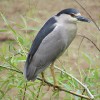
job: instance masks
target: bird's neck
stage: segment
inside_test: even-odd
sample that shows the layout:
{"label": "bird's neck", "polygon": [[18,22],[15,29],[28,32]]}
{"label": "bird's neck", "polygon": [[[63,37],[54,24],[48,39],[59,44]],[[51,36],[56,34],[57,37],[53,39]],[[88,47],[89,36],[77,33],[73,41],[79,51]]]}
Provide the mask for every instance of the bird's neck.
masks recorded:
{"label": "bird's neck", "polygon": [[67,45],[68,46],[72,41],[75,37],[76,35],[77,30],[77,26],[76,22],[71,21],[73,22],[71,22],[69,18],[70,18],[70,16],[62,15],[58,17],[55,17],[55,18],[57,21],[57,26],[63,30],[61,31],[65,31],[61,33],[62,35],[62,37]]}

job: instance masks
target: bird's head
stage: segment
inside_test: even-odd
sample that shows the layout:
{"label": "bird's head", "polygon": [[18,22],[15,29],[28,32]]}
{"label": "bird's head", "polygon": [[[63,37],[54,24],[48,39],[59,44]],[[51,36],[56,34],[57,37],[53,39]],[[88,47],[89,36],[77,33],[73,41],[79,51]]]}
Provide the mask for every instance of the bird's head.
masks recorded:
{"label": "bird's head", "polygon": [[79,21],[88,22],[89,22],[91,21],[87,18],[86,18],[80,14],[80,13],[77,9],[71,8],[67,8],[69,9],[65,9],[59,12],[56,16],[57,16],[63,19],[64,17],[67,21],[72,22],[74,22],[75,23]]}

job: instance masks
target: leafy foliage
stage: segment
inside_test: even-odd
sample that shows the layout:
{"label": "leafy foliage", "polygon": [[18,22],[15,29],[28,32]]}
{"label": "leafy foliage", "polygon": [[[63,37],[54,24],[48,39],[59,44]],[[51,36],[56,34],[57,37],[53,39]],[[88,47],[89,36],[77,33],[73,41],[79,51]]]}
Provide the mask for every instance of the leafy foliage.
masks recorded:
{"label": "leafy foliage", "polygon": [[[0,32],[10,32],[14,37],[15,41],[8,41],[4,43],[2,43],[0,53],[1,51],[0,58],[1,63],[0,68],[0,100],[22,100],[23,95],[24,97],[24,92],[25,86],[27,90],[25,96],[26,100],[32,100],[34,97],[34,100],[38,99],[36,98],[39,93],[38,100],[40,100],[46,98],[48,95],[50,99],[51,100],[59,100],[59,98],[63,98],[63,100],[69,100],[67,99],[74,100],[80,100],[80,98],[75,96],[73,96],[67,93],[62,92],[58,90],[49,89],[47,92],[48,86],[45,84],[41,86],[41,82],[38,80],[37,80],[34,82],[28,82],[26,87],[26,81],[21,73],[23,70],[24,64],[26,59],[27,53],[30,47],[30,45],[32,41],[30,41],[30,37],[33,37],[35,33],[36,32],[32,32],[32,34],[27,34],[27,30],[28,30],[32,29],[36,31],[40,29],[37,27],[32,27],[32,28],[27,26],[27,18],[23,18],[25,17],[21,16],[24,25],[18,25],[16,22],[15,24],[18,29],[20,26],[20,31],[17,30],[13,28],[5,17],[1,13],[2,18],[6,24],[7,26],[7,28],[2,30],[0,30]],[[80,67],[81,65],[81,59],[84,59],[88,66],[86,69],[82,69],[80,70],[81,74],[75,75],[75,77],[78,77],[82,82],[86,84],[91,91],[94,96],[95,96],[96,100],[99,100],[100,96],[100,72],[100,66],[96,64],[96,62],[92,56],[86,52],[82,52],[80,55],[83,57],[79,58],[79,65],[76,65]],[[80,94],[82,94],[83,90],[83,88],[73,79],[66,74],[64,73],[58,72],[58,70],[56,70],[56,78],[60,86],[68,90],[74,91]],[[53,81],[52,77],[48,74],[49,70],[50,69],[47,69],[46,78],[50,83],[53,83]],[[26,33],[23,32],[23,29],[26,30]],[[68,72],[68,69],[63,69],[67,72]],[[70,49],[69,55],[71,53],[72,53]],[[31,17],[29,20],[33,20]],[[66,66],[62,66],[62,70],[64,67]],[[71,70],[72,74],[74,71]],[[70,64],[67,66],[71,66]],[[98,59],[100,58],[95,58]],[[91,67],[94,66],[96,67]],[[80,77],[81,75],[81,79]],[[10,70],[11,69],[13,70]]]}

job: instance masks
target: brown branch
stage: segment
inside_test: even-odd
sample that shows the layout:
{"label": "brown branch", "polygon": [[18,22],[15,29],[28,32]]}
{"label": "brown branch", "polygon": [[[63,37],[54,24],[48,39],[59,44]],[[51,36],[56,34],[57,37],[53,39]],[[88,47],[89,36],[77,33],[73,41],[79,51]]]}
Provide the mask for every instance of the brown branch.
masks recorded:
{"label": "brown branch", "polygon": [[[88,100],[92,100],[87,96],[83,95],[75,93],[75,92],[64,89],[59,86],[55,86],[55,89],[56,87],[59,91],[63,91],[74,95]],[[51,83],[45,80],[44,81],[47,85],[48,85],[52,87],[54,87],[54,84]],[[37,79],[41,81],[43,81],[42,79],[38,77]]]}
{"label": "brown branch", "polygon": [[22,100],[25,100],[25,96],[26,92],[27,82],[25,84],[24,94]]}
{"label": "brown branch", "polygon": [[0,41],[3,41],[1,42],[6,41],[12,41],[16,40],[10,37],[6,37],[2,36],[4,37],[0,37]]}
{"label": "brown branch", "polygon": [[82,43],[84,39],[84,37],[82,37],[82,39],[79,45],[78,50],[78,57],[79,55],[79,51]]}
{"label": "brown branch", "polygon": [[[84,94],[85,90],[85,88],[82,93],[82,96]],[[82,97],[81,100],[83,99]]]}
{"label": "brown branch", "polygon": [[[63,91],[71,94],[85,99],[90,100],[92,99],[87,96],[75,93],[75,92],[64,89],[59,86],[56,86],[55,89],[56,87],[59,91]],[[54,84],[51,83],[38,77],[37,79],[41,81],[43,81],[49,86],[54,87],[54,85]],[[14,71],[18,73],[23,74],[23,72],[15,70],[16,69],[12,69],[7,67],[0,66],[2,68],[4,68],[8,70]]]}
{"label": "brown branch", "polygon": [[12,68],[8,67],[4,67],[0,65],[0,67],[5,69],[8,70],[15,71],[15,72],[23,74],[23,72],[19,70],[16,70]]}
{"label": "brown branch", "polygon": [[38,100],[40,93],[41,87],[42,89],[43,82],[42,80],[42,84],[41,82],[38,92],[36,99],[37,100]]}
{"label": "brown branch", "polygon": [[83,35],[78,35],[76,36],[80,36],[87,39],[88,40],[94,45],[99,52],[100,52],[100,50],[97,46],[92,40],[87,37]]}
{"label": "brown branch", "polygon": [[93,22],[95,26],[96,26],[99,31],[100,31],[100,28],[99,27],[94,20],[86,9],[76,0],[73,0],[78,4],[79,4],[80,7],[86,12]]}

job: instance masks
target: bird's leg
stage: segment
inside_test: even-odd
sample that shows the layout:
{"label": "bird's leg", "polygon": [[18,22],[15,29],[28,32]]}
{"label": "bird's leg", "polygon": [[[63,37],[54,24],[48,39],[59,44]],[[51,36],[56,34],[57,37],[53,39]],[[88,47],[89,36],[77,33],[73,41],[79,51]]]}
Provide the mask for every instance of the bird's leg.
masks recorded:
{"label": "bird's leg", "polygon": [[44,86],[45,77],[44,76],[44,72],[41,72],[42,79],[42,83]]}
{"label": "bird's leg", "polygon": [[[41,72],[42,80],[42,85],[45,85],[45,82],[44,81],[46,80],[44,74],[44,72]],[[50,88],[50,85],[47,90],[48,92]]]}
{"label": "bird's leg", "polygon": [[57,85],[56,79],[55,78],[54,67],[54,63],[52,63],[50,68],[53,79],[54,83],[54,90]]}

